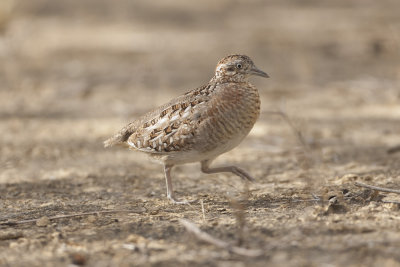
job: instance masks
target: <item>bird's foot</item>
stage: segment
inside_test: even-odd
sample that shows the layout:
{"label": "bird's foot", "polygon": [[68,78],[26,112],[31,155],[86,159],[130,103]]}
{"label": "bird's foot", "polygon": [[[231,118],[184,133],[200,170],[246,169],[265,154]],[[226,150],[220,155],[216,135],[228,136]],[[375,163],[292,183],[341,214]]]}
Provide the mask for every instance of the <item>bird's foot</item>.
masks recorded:
{"label": "bird's foot", "polygon": [[248,181],[254,183],[255,181],[255,179],[248,173],[244,170],[238,167],[234,166],[232,168],[232,172],[242,178],[243,180]]}

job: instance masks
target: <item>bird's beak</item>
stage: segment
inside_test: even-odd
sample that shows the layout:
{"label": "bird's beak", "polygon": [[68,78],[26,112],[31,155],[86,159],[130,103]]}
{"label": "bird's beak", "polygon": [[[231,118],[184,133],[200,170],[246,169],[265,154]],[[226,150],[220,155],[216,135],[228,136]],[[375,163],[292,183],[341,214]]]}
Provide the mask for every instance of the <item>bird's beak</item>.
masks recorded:
{"label": "bird's beak", "polygon": [[250,74],[259,76],[267,78],[271,77],[268,74],[254,66],[250,71]]}

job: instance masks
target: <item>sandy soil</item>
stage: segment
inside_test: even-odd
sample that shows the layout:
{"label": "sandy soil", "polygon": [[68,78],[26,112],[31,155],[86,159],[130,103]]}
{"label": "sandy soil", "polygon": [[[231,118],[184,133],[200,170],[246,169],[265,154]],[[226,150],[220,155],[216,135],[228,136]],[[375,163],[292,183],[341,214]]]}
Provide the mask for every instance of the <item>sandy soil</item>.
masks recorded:
{"label": "sandy soil", "polygon": [[[198,2],[170,0],[154,5],[150,1],[106,0],[69,1],[35,0],[15,2],[11,14],[4,0],[0,6],[0,133],[0,266],[135,266],[139,265],[170,266],[190,265],[231,266],[400,266],[400,198],[398,194],[378,192],[355,186],[355,181],[400,190],[400,153],[387,154],[388,149],[400,144],[400,1],[371,1],[344,0],[334,1],[204,1]],[[198,164],[179,166],[173,172],[175,191],[180,198],[198,200],[190,205],[172,205],[166,199],[162,166],[150,161],[143,155],[120,148],[103,149],[102,141],[140,114],[208,81],[218,60],[229,53],[243,53],[252,57],[257,65],[272,76],[268,80],[252,78],[262,97],[262,115],[252,132],[239,147],[217,159],[215,164],[232,163],[240,165],[256,177],[255,184],[248,184],[229,174],[207,175],[200,173]],[[203,231],[234,246],[261,251],[257,257],[244,256],[202,241],[185,229],[179,219],[185,219],[197,225]],[[273,112],[284,111],[303,138],[305,146],[287,122]],[[62,218],[53,217],[74,214],[78,216]]]}

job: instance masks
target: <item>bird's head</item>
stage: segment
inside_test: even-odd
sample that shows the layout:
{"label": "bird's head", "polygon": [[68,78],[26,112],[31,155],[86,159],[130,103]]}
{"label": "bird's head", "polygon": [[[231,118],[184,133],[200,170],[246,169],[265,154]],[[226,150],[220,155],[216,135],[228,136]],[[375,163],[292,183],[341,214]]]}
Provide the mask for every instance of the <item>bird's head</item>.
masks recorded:
{"label": "bird's head", "polygon": [[253,62],[248,56],[244,55],[229,55],[218,62],[215,73],[215,78],[223,81],[230,82],[243,82],[247,81],[250,75],[256,75],[267,78],[270,76],[266,73],[257,68]]}

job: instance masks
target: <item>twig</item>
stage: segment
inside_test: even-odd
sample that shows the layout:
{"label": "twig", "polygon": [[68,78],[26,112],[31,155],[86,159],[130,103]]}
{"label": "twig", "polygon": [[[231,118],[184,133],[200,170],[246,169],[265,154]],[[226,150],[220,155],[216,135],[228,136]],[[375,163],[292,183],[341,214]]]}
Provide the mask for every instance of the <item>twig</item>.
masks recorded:
{"label": "twig", "polygon": [[[49,220],[56,220],[60,219],[76,217],[92,215],[99,214],[118,213],[122,212],[129,213],[137,213],[137,211],[133,210],[100,210],[102,211],[97,211],[81,213],[65,215],[59,215],[52,217],[49,218]],[[31,219],[18,221],[14,221],[0,222],[0,226],[2,225],[11,226],[23,224],[32,223],[36,223],[40,218],[38,219]]]}
{"label": "twig", "polygon": [[387,152],[389,154],[393,154],[400,151],[400,145],[396,146],[395,146],[388,149]]}
{"label": "twig", "polygon": [[300,143],[309,153],[310,149],[302,134],[300,130],[296,128],[292,122],[292,121],[286,113],[282,111],[268,111],[269,114],[272,114],[281,116],[286,122],[295,134],[297,138]]}
{"label": "twig", "polygon": [[282,201],[269,202],[272,204],[288,204],[293,203],[310,202],[324,202],[326,201],[321,198],[314,198],[314,197],[311,199],[289,199]]}
{"label": "twig", "polygon": [[400,206],[400,201],[380,201],[383,203],[395,204],[399,204]]}
{"label": "twig", "polygon": [[240,247],[230,245],[230,244],[214,237],[205,232],[201,231],[196,225],[188,221],[183,219],[179,219],[179,221],[186,229],[188,231],[192,233],[199,239],[203,241],[227,250],[238,255],[249,257],[257,257],[262,255],[263,251],[262,250],[248,249]]}
{"label": "twig", "polygon": [[393,193],[400,194],[400,190],[386,188],[374,186],[366,184],[359,182],[355,182],[355,185],[361,187],[367,188],[378,191]]}

